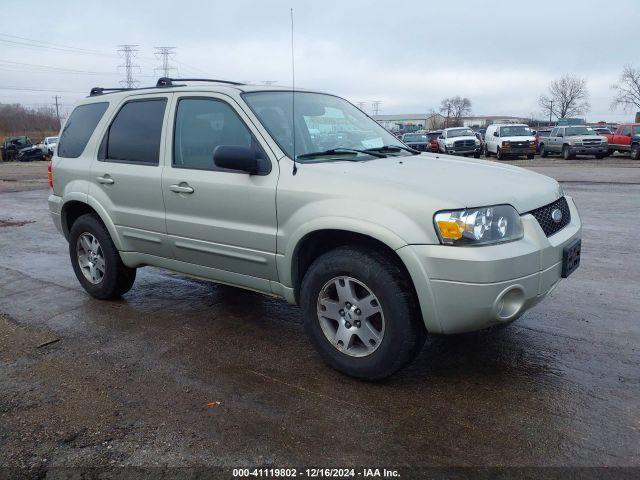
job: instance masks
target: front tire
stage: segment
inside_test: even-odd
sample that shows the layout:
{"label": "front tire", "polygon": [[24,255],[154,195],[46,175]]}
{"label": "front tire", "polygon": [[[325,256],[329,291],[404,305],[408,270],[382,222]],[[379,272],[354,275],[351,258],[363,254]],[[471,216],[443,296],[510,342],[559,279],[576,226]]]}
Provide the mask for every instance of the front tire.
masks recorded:
{"label": "front tire", "polygon": [[504,156],[500,147],[497,147],[496,158],[498,160],[503,160],[504,158]]}
{"label": "front tire", "polygon": [[528,154],[527,157],[527,159],[531,160],[534,159],[535,155],[533,154]]}
{"label": "front tire", "polygon": [[92,296],[99,299],[108,299],[117,298],[129,291],[133,285],[136,275],[136,269],[125,266],[106,228],[96,215],[86,214],[79,217],[72,225],[69,236],[69,250],[71,261],[75,274],[83,288]]}
{"label": "front tire", "polygon": [[639,160],[640,158],[640,146],[639,144],[635,144],[633,145],[632,145],[630,153],[630,158],[634,160]]}
{"label": "front tire", "polygon": [[567,145],[564,145],[562,151],[562,155],[564,160],[568,160],[573,158],[573,155],[571,155],[569,148]]}
{"label": "front tire", "polygon": [[300,302],[304,315],[305,329],[313,345],[324,360],[335,369],[353,377],[369,380],[379,380],[391,375],[411,361],[423,346],[426,333],[410,280],[401,268],[384,254],[374,249],[344,246],[327,252],[314,261],[306,273],[301,285]]}

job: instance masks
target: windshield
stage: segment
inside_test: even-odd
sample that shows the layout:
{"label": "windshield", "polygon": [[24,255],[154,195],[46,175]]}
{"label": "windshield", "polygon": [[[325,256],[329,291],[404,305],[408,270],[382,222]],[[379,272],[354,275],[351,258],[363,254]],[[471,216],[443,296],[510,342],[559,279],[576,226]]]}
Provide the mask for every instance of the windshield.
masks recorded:
{"label": "windshield", "polygon": [[427,135],[423,134],[405,134],[403,137],[403,141],[406,142],[427,142]]}
{"label": "windshield", "polygon": [[475,136],[474,132],[470,129],[466,128],[461,128],[459,129],[452,129],[447,131],[447,138],[465,136]]}
{"label": "windshield", "polygon": [[[243,94],[244,99],[266,129],[289,158],[294,158],[292,129],[293,121],[292,114],[293,98],[295,96],[295,156],[341,148],[363,150],[391,146],[406,148],[399,140],[360,110],[345,100],[331,95],[305,92],[272,92],[252,92]],[[301,162],[327,161],[333,157],[329,156],[301,158]],[[352,152],[356,156],[366,158],[374,158],[366,153]],[[335,157],[345,159],[344,153]],[[403,151],[397,155],[405,155]]]}
{"label": "windshield", "polygon": [[565,132],[566,136],[591,135],[596,135],[596,133],[593,129],[586,127],[566,127]]}
{"label": "windshield", "polygon": [[532,132],[530,128],[526,126],[506,126],[500,128],[500,137],[524,136],[532,136]]}

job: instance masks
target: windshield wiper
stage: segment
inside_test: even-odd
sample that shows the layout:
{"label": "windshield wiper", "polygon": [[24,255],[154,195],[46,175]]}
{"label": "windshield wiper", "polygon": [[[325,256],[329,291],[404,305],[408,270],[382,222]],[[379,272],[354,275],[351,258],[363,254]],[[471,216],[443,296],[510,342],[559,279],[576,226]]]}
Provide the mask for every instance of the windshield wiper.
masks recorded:
{"label": "windshield wiper", "polygon": [[327,150],[302,154],[296,156],[296,159],[301,158],[307,158],[320,156],[339,155],[347,155],[353,153],[361,153],[370,155],[379,158],[386,158],[386,155],[374,151],[339,147],[337,148]]}
{"label": "windshield wiper", "polygon": [[381,147],[370,148],[365,150],[367,153],[372,152],[391,152],[403,150],[415,154],[419,154],[420,152],[416,150],[409,147],[397,145],[385,145]]}

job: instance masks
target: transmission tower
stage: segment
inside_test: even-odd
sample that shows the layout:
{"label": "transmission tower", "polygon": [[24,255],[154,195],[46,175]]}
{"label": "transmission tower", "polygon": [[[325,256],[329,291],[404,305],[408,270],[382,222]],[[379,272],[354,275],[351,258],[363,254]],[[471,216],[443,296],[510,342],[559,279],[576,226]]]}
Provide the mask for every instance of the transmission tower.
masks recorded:
{"label": "transmission tower", "polygon": [[358,108],[364,112],[366,111],[366,102],[357,102],[357,104]]}
{"label": "transmission tower", "polygon": [[160,72],[162,77],[170,77],[170,72],[176,70],[176,68],[170,65],[169,60],[175,56],[175,47],[154,47],[156,51],[155,56],[161,61],[161,65],[155,69],[156,72]]}
{"label": "transmission tower", "polygon": [[135,88],[139,83],[133,76],[134,69],[139,69],[139,65],[133,63],[133,59],[136,55],[138,45],[127,44],[119,45],[118,53],[124,58],[124,64],[117,67],[125,69],[125,79],[120,82],[120,84],[128,88]]}
{"label": "transmission tower", "polygon": [[373,115],[375,116],[379,114],[379,112],[380,106],[382,102],[378,100],[372,102],[373,111]]}

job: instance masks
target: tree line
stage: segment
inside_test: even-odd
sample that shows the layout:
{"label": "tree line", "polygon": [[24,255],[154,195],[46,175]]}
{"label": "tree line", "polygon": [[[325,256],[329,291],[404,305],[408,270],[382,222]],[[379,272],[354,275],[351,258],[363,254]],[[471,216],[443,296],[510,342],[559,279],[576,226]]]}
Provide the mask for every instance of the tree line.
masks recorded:
{"label": "tree line", "polygon": [[60,122],[53,107],[44,106],[36,108],[29,108],[19,104],[0,104],[0,134],[7,136],[16,135],[35,135],[60,131]]}

